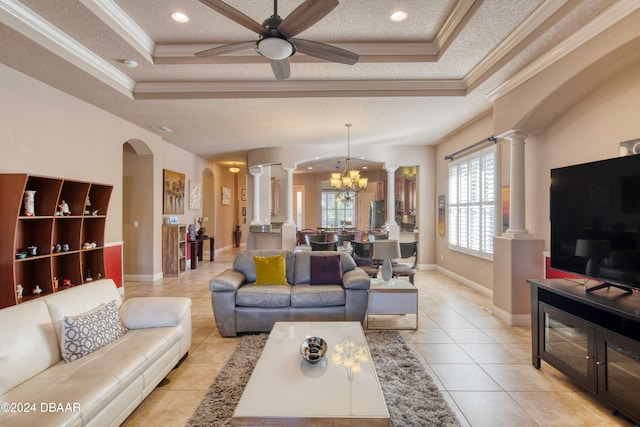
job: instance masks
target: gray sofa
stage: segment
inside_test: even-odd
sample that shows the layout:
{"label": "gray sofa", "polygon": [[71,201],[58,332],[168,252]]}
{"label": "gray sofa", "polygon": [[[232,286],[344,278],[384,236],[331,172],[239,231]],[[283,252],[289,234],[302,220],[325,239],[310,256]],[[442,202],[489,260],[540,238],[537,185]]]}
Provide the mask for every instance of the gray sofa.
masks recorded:
{"label": "gray sofa", "polygon": [[[210,281],[210,286],[214,315],[219,333],[223,336],[234,336],[243,332],[263,332],[270,331],[276,321],[364,321],[368,300],[369,276],[357,266],[351,256],[341,252],[323,251],[294,253],[289,251],[273,250],[257,250],[243,252],[238,254],[231,269],[225,270]],[[253,256],[269,257],[286,252],[286,274],[288,285],[255,285],[256,271]],[[311,274],[311,256],[322,256],[335,255],[340,254],[340,265],[342,272],[342,285],[310,284]]]}

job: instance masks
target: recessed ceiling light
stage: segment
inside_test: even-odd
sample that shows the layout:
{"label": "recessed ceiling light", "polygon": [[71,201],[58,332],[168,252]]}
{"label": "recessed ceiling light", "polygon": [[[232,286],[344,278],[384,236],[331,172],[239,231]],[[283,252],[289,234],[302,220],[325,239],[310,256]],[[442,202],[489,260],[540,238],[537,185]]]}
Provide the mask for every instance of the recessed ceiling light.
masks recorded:
{"label": "recessed ceiling light", "polygon": [[308,166],[307,169],[309,170],[313,170],[313,167],[312,166]]}
{"label": "recessed ceiling light", "polygon": [[406,12],[402,11],[395,11],[397,12],[393,12],[390,16],[390,19],[395,22],[400,22],[405,20],[408,16],[408,15]]}
{"label": "recessed ceiling light", "polygon": [[185,23],[189,22],[190,18],[185,14],[181,12],[175,12],[171,13],[171,18],[175,21],[179,23]]}
{"label": "recessed ceiling light", "polygon": [[368,166],[362,166],[362,169],[366,169],[364,170],[368,169]]}
{"label": "recessed ceiling light", "polygon": [[132,59],[128,59],[124,60],[124,65],[130,68],[135,68],[138,66],[138,62]]}

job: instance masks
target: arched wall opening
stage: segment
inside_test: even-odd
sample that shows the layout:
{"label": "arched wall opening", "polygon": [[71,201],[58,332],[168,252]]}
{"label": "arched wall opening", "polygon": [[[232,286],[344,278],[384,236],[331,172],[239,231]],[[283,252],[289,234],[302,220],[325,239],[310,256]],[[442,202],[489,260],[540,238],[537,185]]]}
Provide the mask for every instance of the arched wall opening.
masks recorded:
{"label": "arched wall opening", "polygon": [[126,280],[153,281],[154,238],[154,203],[153,184],[153,153],[147,144],[139,140],[133,139],[123,143],[123,213],[122,217],[123,247],[123,272]]}

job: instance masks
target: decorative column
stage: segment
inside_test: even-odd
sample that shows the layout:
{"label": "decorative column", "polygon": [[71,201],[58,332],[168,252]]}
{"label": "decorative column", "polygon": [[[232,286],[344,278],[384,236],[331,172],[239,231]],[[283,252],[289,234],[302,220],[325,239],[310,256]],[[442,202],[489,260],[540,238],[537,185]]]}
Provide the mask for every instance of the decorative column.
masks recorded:
{"label": "decorative column", "polygon": [[287,197],[286,216],[286,220],[281,229],[281,234],[282,240],[281,249],[294,251],[297,243],[296,234],[296,225],[294,221],[293,200],[293,174],[294,168],[288,167],[283,167],[287,174],[287,186],[286,191]]}
{"label": "decorative column", "polygon": [[260,177],[262,173],[262,169],[262,166],[252,167],[248,170],[253,177],[253,216],[250,225],[261,225],[262,223],[260,219]]}
{"label": "decorative column", "polygon": [[512,131],[502,136],[510,141],[510,208],[509,227],[507,231],[507,237],[516,239],[521,238],[532,238],[525,226],[525,139],[531,132]]}
{"label": "decorative column", "polygon": [[393,225],[397,225],[395,218],[395,172],[397,169],[397,167],[385,166],[385,170],[387,171],[387,216],[385,226]]}
{"label": "decorative column", "polygon": [[295,224],[293,219],[294,215],[293,208],[293,174],[294,168],[284,168],[287,174],[287,207],[286,224]]}
{"label": "decorative column", "polygon": [[530,289],[526,280],[533,278],[542,278],[544,267],[543,251],[544,245],[544,240],[534,238],[525,228],[525,138],[532,132],[516,131],[511,131],[500,136],[510,141],[510,212],[509,227],[505,235],[494,237],[493,269],[493,315],[510,325],[515,326],[530,325],[531,315]]}
{"label": "decorative column", "polygon": [[385,228],[389,231],[389,240],[400,240],[400,228],[395,219],[395,171],[397,170],[397,166],[389,166],[385,165],[385,169],[387,172],[387,220],[385,223]]}

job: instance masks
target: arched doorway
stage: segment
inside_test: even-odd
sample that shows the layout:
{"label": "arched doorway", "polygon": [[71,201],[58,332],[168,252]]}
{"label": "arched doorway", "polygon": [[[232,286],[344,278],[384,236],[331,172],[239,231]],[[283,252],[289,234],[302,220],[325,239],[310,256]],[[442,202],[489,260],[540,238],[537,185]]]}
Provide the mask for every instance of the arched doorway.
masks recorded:
{"label": "arched doorway", "polygon": [[[202,173],[202,208],[203,226],[206,227],[206,234],[210,236],[216,236],[215,209],[215,182],[213,172],[207,167]],[[208,245],[204,245],[205,253],[208,249]],[[208,255],[204,257],[208,260]]]}
{"label": "arched doorway", "polygon": [[123,144],[123,227],[123,272],[126,280],[149,281],[154,281],[153,261],[154,255],[153,247],[154,233],[153,203],[154,199],[153,184],[153,154],[148,145],[139,140],[132,139]]}

